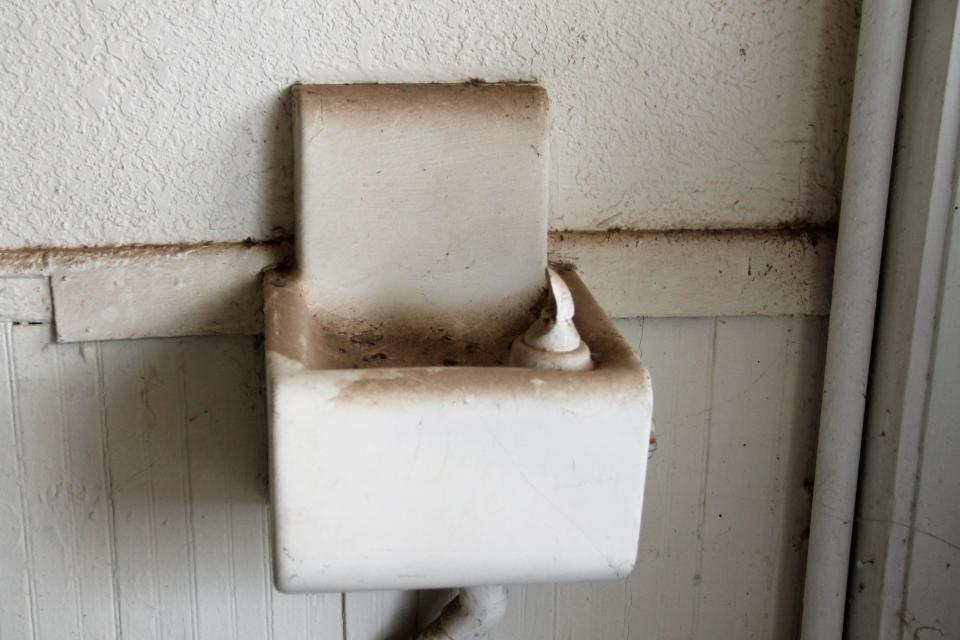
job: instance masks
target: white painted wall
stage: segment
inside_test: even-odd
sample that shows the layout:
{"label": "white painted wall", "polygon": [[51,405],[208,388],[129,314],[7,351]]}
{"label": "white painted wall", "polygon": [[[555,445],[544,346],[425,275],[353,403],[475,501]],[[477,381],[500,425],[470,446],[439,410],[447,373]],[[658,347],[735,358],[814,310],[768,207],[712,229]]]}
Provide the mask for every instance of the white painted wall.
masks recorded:
{"label": "white painted wall", "polygon": [[555,155],[552,224],[554,229],[626,227],[643,228],[747,227],[832,221],[835,217],[857,20],[857,0],[813,0],[706,2],[702,0],[508,1],[380,2],[376,0],[273,1],[84,0],[68,3],[32,0],[4,0],[0,12],[0,247],[239,240],[291,233],[289,120],[283,100],[293,82],[434,81],[536,79],[550,92]]}
{"label": "white painted wall", "polygon": [[[185,338],[74,344],[53,344],[50,325],[2,325],[0,338],[0,639],[283,639],[403,640],[443,594],[390,593],[288,596],[271,589],[266,508],[266,427],[262,391],[262,351],[253,337]],[[797,630],[812,456],[818,413],[825,323],[822,318],[747,318],[624,320],[619,325],[651,369],[656,383],[655,418],[661,447],[651,462],[637,569],[627,581],[511,588],[508,617],[493,640],[612,640],[788,638]]]}
{"label": "white painted wall", "polygon": [[[536,79],[551,95],[554,160],[551,226],[555,229],[754,227],[830,222],[836,217],[858,0],[746,0],[731,2],[620,0],[380,2],[376,0],[213,1],[5,0],[0,9],[0,248],[190,242],[285,236],[291,233],[290,134],[285,90],[295,81],[320,82]],[[265,434],[257,339],[231,337],[56,345],[49,325],[1,325],[0,347],[0,638],[340,638],[378,640],[410,630],[439,594],[281,595],[270,588],[264,490]],[[500,639],[789,638],[797,624],[808,495],[805,491],[818,406],[823,330],[821,318],[635,319],[621,323],[655,374],[660,451],[652,462],[638,571],[627,582],[515,588]]]}

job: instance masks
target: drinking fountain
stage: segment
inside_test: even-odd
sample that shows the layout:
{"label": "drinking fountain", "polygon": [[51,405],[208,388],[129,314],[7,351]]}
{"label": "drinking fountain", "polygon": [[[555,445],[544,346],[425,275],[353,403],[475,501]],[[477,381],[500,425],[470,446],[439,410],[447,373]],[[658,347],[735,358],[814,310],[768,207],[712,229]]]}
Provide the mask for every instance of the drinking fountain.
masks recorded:
{"label": "drinking fountain", "polygon": [[631,572],[636,558],[651,426],[652,392],[649,374],[570,265],[548,265],[546,247],[550,167],[546,93],[534,84],[297,85],[293,90],[297,228],[295,266],[264,275],[265,321],[269,414],[271,508],[276,586],[286,592],[416,589],[622,578]]}

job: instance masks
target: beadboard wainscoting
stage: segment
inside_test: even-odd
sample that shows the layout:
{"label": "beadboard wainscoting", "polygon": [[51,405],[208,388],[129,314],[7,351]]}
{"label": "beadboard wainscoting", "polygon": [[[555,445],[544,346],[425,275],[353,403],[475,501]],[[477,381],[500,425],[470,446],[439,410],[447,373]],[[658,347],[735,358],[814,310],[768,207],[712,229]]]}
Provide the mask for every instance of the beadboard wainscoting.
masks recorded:
{"label": "beadboard wainscoting", "polygon": [[[267,460],[262,347],[257,336],[223,336],[57,344],[51,324],[0,324],[0,548],[0,639],[308,639],[380,640],[405,638],[444,601],[444,592],[283,595],[272,589],[266,478]],[[617,321],[653,373],[659,450],[651,461],[637,568],[629,579],[615,582],[511,587],[508,617],[495,632],[494,639],[647,640],[681,638],[786,638],[798,626],[826,322],[822,316],[747,317],[630,319]]]}

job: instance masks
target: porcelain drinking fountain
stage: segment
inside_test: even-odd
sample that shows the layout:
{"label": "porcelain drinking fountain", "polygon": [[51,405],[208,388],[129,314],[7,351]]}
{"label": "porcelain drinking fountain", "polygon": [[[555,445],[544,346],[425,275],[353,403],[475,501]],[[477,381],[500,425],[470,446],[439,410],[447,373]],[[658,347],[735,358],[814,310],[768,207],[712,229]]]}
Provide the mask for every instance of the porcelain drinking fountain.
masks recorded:
{"label": "porcelain drinking fountain", "polygon": [[294,88],[297,223],[296,266],[264,277],[275,582],[280,590],[294,592],[431,588],[625,577],[636,559],[651,424],[652,394],[648,373],[570,265],[546,264],[550,161],[546,94],[533,84],[300,85]]}

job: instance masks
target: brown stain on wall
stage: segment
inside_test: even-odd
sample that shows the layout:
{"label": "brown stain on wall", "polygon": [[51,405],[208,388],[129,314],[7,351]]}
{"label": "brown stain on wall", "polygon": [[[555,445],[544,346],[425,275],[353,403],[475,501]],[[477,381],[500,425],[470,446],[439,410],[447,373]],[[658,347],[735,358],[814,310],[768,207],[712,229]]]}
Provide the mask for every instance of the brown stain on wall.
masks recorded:
{"label": "brown stain on wall", "polygon": [[169,244],[140,244],[63,247],[49,247],[37,246],[12,249],[0,249],[0,274],[48,273],[55,269],[87,268],[102,266],[118,266],[133,262],[147,262],[158,259],[184,259],[199,254],[206,255],[242,251],[266,251],[276,257],[269,265],[281,265],[289,261],[292,255],[292,248],[288,240],[259,240],[247,239],[239,242],[216,242]]}
{"label": "brown stain on wall", "polygon": [[[148,261],[155,258],[175,258],[188,257],[198,252],[223,252],[244,249],[267,249],[277,257],[269,266],[291,264],[293,259],[293,238],[265,240],[248,239],[234,242],[216,242],[173,244],[142,244],[59,247],[34,246],[0,250],[0,274],[45,273],[54,268],[77,268],[92,264],[120,264],[131,261]],[[689,229],[655,230],[614,229],[606,230],[555,230],[548,233],[551,253],[576,244],[631,244],[637,246],[646,240],[664,239],[680,244],[691,244],[708,239],[724,243],[737,242],[757,242],[776,245],[794,244],[798,240],[807,247],[814,248],[824,240],[833,240],[836,235],[836,225],[803,227],[785,227],[766,229]]]}
{"label": "brown stain on wall", "polygon": [[550,245],[552,249],[571,243],[596,244],[631,244],[638,246],[645,241],[665,241],[676,244],[690,244],[712,241],[724,243],[743,242],[753,242],[778,246],[799,244],[810,247],[815,247],[825,239],[832,239],[836,237],[836,225],[815,225],[813,226],[788,226],[768,228],[683,229],[646,230],[615,228],[603,230],[556,230],[549,233]]}

